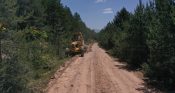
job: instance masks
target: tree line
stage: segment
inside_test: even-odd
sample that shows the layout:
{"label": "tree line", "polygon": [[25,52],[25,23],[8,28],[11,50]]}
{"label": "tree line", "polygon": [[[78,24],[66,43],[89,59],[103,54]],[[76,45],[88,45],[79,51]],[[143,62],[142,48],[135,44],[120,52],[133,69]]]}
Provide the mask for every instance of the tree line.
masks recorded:
{"label": "tree line", "polygon": [[109,22],[105,28],[101,30],[101,31],[98,35],[99,43],[102,47],[106,49],[114,56],[118,57],[123,60],[126,61],[130,68],[135,69],[141,68],[143,70],[145,77],[149,77],[149,83],[150,83],[161,89],[169,90],[170,89],[174,89],[175,85],[175,4],[174,0],[156,0],[150,1],[146,4],[144,4],[140,1],[134,12],[130,13],[124,8],[119,11],[116,15],[113,21]]}
{"label": "tree line", "polygon": [[85,24],[81,19],[78,13],[73,14],[69,8],[69,7],[62,5],[60,0],[0,0],[0,24],[6,29],[0,29],[0,55],[1,59],[0,66],[0,93],[33,93],[41,92],[39,90],[40,86],[42,81],[45,80],[45,76],[52,71],[63,62],[58,60],[64,59],[64,52],[65,48],[69,45],[74,32],[78,31],[82,32],[84,36],[86,41],[90,41],[95,36],[95,32],[88,28]]}

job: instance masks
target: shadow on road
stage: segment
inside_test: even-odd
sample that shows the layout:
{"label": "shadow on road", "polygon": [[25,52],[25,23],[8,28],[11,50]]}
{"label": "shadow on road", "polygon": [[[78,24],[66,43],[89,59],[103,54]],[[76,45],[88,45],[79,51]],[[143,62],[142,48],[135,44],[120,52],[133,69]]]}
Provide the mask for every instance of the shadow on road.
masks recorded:
{"label": "shadow on road", "polygon": [[175,92],[161,92],[156,89],[158,88],[154,88],[152,85],[148,84],[148,79],[144,77],[143,76],[142,71],[141,73],[140,69],[136,69],[129,66],[125,63],[125,61],[115,58],[114,61],[114,62],[118,62],[121,64],[115,64],[115,67],[119,68],[117,69],[127,70],[127,71],[135,73],[136,75],[144,81],[146,81],[140,85],[144,87],[142,87],[135,89],[144,93],[175,93]]}

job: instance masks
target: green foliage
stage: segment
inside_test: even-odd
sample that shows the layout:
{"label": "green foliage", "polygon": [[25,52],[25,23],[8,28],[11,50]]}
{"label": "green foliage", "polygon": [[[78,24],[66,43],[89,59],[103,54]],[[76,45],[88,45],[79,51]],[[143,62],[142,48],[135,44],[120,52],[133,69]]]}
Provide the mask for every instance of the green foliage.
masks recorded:
{"label": "green foliage", "polygon": [[40,90],[35,87],[45,87],[46,84],[50,76],[56,69],[60,65],[64,63],[61,60],[65,59],[65,54],[64,56],[65,49],[68,45],[72,36],[75,31],[81,31],[84,36],[86,41],[92,40],[95,36],[95,32],[91,31],[91,29],[87,28],[83,21],[81,19],[79,13],[72,14],[69,8],[62,5],[59,0],[0,0],[0,23],[5,24],[6,31],[0,32],[0,36],[1,42],[0,48],[2,56],[2,61],[0,64],[0,93],[31,93],[33,90],[35,93]]}
{"label": "green foliage", "polygon": [[150,77],[153,80],[155,80],[161,84],[163,86],[157,86],[160,87],[165,87],[170,89],[174,87],[175,82],[174,78],[175,74],[174,73],[175,61],[173,61],[175,55],[174,50],[175,49],[173,40],[175,39],[173,30],[175,25],[173,23],[173,16],[171,16],[171,10],[172,12],[171,5],[172,7],[171,2],[174,2],[169,0],[164,0],[161,2],[157,0],[155,1],[156,9],[156,19],[153,17],[155,21],[156,22],[152,23],[151,22],[152,26],[150,26],[150,31],[148,35],[148,44],[150,51],[149,65],[151,70],[152,70],[152,73],[147,73],[146,75]]}
{"label": "green foliage", "polygon": [[175,36],[174,29],[175,31],[174,16],[174,10],[175,4],[173,0],[155,0],[150,2],[144,6],[140,0],[140,4],[136,7],[136,9],[133,14],[127,12],[126,9],[122,9],[121,11],[117,13],[113,22],[108,24],[98,35],[99,35],[99,39],[100,45],[110,51],[111,54],[121,59],[126,61],[131,68],[142,68],[144,71],[145,76],[149,78],[151,83],[154,83],[157,87],[165,89],[172,89],[175,85],[175,60],[174,62],[175,54]]}
{"label": "green foliage", "polygon": [[26,40],[29,41],[39,40],[46,39],[48,38],[47,33],[45,31],[41,31],[36,29],[31,29],[33,28],[29,29],[30,30],[26,31],[24,35]]}
{"label": "green foliage", "polygon": [[17,62],[17,58],[14,56],[12,56],[11,59],[7,59],[3,65],[4,69],[3,67],[0,72],[1,73],[0,82],[1,82],[0,85],[0,91],[3,93],[18,93],[22,92],[21,93],[26,91],[30,91],[26,88],[26,80],[22,77],[26,70],[25,69],[21,64]]}

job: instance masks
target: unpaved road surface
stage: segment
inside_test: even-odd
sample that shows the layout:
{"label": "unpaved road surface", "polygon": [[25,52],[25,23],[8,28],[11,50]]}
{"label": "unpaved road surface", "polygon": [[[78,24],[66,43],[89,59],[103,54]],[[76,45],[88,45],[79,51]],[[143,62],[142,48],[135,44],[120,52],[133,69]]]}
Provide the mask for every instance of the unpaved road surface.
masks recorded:
{"label": "unpaved road surface", "polygon": [[88,53],[83,57],[78,57],[73,60],[66,69],[62,71],[60,76],[51,81],[53,83],[48,84],[48,88],[46,92],[49,93],[143,93],[141,89],[143,86],[143,81],[137,77],[134,73],[121,68],[123,64],[113,60],[107,53],[96,44],[95,43],[92,47],[92,51]]}

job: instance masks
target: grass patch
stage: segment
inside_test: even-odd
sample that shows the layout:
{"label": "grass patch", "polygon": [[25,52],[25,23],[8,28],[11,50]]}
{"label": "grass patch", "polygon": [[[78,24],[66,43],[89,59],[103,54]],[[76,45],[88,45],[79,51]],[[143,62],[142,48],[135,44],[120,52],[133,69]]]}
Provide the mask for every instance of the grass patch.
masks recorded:
{"label": "grass patch", "polygon": [[46,88],[49,81],[54,74],[64,62],[68,60],[70,58],[57,59],[59,58],[54,58],[48,63],[50,63],[48,67],[45,67],[41,69],[37,69],[39,70],[32,72],[34,73],[30,73],[30,74],[32,76],[28,77],[27,76],[28,84],[27,86],[31,89],[29,90],[32,90],[32,92],[37,93],[43,93],[43,89]]}

